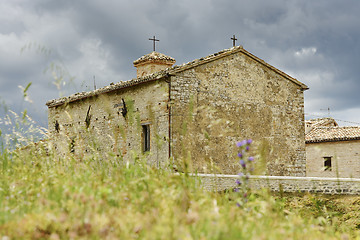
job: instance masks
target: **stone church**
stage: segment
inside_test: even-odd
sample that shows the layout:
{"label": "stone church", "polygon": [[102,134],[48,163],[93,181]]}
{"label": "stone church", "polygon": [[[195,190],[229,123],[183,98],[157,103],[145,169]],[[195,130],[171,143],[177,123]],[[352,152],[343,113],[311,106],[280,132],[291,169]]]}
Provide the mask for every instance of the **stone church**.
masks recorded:
{"label": "stone church", "polygon": [[266,162],[266,175],[306,176],[304,113],[304,102],[303,93],[307,86],[245,50],[241,45],[174,67],[175,59],[155,51],[134,61],[138,77],[128,81],[123,81],[92,91],[79,93],[47,102],[49,110],[48,122],[50,134],[55,148],[61,154],[77,157],[98,156],[106,161],[107,156],[113,156],[120,161],[133,161],[137,158],[145,157],[151,166],[162,167],[171,164],[179,171],[183,171],[185,166],[193,172],[206,173],[214,172],[228,174],[237,174],[239,166],[237,156],[236,141],[252,138],[257,147],[261,148]]}

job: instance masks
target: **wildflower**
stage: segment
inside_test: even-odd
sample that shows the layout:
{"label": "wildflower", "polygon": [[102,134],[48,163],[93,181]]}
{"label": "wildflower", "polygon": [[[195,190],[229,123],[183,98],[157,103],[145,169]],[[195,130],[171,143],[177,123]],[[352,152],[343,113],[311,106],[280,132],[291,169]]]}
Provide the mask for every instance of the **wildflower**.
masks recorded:
{"label": "wildflower", "polygon": [[233,192],[239,192],[241,200],[235,204],[239,207],[243,207],[248,200],[248,197],[250,193],[249,181],[251,172],[253,172],[253,168],[252,163],[255,159],[254,157],[250,156],[249,158],[248,153],[248,152],[253,141],[252,139],[248,139],[237,143],[237,146],[241,148],[240,149],[237,155],[240,158],[239,163],[241,165],[242,169],[238,175],[239,177],[240,178],[236,180],[237,188],[233,190],[235,191]]}
{"label": "wildflower", "polygon": [[244,168],[246,168],[246,165],[244,160],[242,158],[239,163],[240,163],[240,165]]}
{"label": "wildflower", "polygon": [[245,145],[247,142],[248,141],[244,140],[240,142],[237,142],[236,146],[237,144],[237,147],[241,147]]}

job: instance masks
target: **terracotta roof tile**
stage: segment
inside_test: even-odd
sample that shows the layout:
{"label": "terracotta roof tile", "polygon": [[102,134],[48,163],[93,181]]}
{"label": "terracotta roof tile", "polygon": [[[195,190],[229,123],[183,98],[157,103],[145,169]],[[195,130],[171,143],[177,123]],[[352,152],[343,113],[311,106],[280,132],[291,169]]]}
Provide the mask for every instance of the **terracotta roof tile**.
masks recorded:
{"label": "terracotta roof tile", "polygon": [[314,128],[306,134],[305,139],[306,143],[325,142],[336,141],[355,140],[360,139],[360,127],[358,126],[347,126],[343,127],[318,127]]}

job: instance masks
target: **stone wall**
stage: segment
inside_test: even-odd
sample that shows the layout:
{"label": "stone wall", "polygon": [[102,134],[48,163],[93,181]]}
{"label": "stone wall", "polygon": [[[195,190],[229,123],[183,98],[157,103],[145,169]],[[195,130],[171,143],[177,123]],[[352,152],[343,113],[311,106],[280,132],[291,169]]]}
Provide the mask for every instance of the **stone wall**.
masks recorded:
{"label": "stone wall", "polygon": [[[308,177],[314,177],[312,176],[323,177],[349,177],[360,178],[360,140],[351,140],[347,141],[322,142],[314,143],[306,143],[306,151],[307,161],[306,172]],[[324,166],[324,157],[331,157],[331,162],[332,164],[331,169],[326,169]]]}
{"label": "stone wall", "polygon": [[[150,143],[151,151],[145,154],[151,164],[159,167],[166,162],[169,156],[169,147],[168,143],[169,131],[169,122],[168,105],[169,101],[168,92],[168,84],[164,81],[153,81],[134,86],[130,88],[124,88],[62,104],[49,107],[48,126],[50,132],[50,136],[58,153],[65,155],[84,157],[98,157],[105,160],[111,154],[119,158],[119,160],[134,160],[143,152],[142,145],[142,124],[150,124]],[[123,115],[125,101],[126,115]]]}
{"label": "stone wall", "polygon": [[155,63],[153,64],[149,63],[151,64],[142,65],[138,66],[137,69],[137,76],[138,78],[143,77],[150,74],[161,71],[171,66],[168,65],[170,64],[165,64]]}
{"label": "stone wall", "polygon": [[[266,188],[276,192],[282,191],[285,192],[306,192],[324,194],[343,194],[360,195],[360,178],[331,178],[309,177],[299,177],[277,176],[250,176],[249,184],[252,189],[257,189]],[[239,175],[225,175],[203,174],[193,174],[194,177],[198,177],[203,188],[210,191],[222,191],[226,189],[233,189],[237,186],[235,182]]]}
{"label": "stone wall", "polygon": [[171,96],[172,100],[171,119],[172,125],[171,129],[173,155],[181,166],[186,159],[194,159],[187,162],[193,172],[197,171],[203,173],[214,171],[225,174],[233,174],[238,172],[238,164],[234,159],[237,155],[235,143],[244,139],[253,139],[263,153],[263,157],[267,163],[267,175],[282,175],[305,176],[304,108],[303,89],[298,85],[251,57],[241,52],[236,52],[230,55],[177,72],[171,76]]}

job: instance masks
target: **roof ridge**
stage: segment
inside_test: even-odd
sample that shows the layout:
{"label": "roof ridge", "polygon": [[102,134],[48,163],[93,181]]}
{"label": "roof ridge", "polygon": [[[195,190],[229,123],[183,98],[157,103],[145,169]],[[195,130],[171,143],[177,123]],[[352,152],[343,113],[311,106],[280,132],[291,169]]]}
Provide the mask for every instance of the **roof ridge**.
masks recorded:
{"label": "roof ridge", "polygon": [[324,129],[331,128],[338,129],[345,128],[343,129],[348,128],[360,128],[360,126],[316,126],[312,129]]}
{"label": "roof ridge", "polygon": [[330,117],[318,117],[320,118],[315,118],[307,120],[305,121],[312,121],[327,120],[336,120],[334,118]]}
{"label": "roof ridge", "polygon": [[177,70],[184,67],[191,66],[194,64],[201,62],[205,60],[212,60],[212,58],[213,58],[220,55],[221,54],[230,52],[234,51],[235,52],[234,50],[243,49],[243,46],[241,45],[226,49],[224,49],[218,52],[208,55],[207,56],[192,60],[192,61],[178,65],[173,66],[170,70],[176,69]]}

